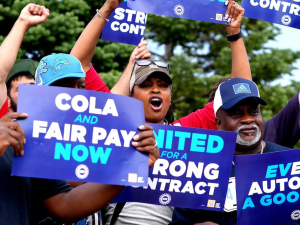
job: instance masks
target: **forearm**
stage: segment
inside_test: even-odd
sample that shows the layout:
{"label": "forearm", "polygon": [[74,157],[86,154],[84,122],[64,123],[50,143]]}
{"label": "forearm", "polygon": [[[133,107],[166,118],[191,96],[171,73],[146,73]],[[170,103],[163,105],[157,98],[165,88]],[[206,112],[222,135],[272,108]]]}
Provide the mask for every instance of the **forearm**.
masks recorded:
{"label": "forearm", "polygon": [[124,186],[101,184],[91,183],[87,183],[74,188],[70,192],[65,192],[50,198],[44,201],[44,204],[53,215],[65,221],[72,221],[80,219],[93,213],[99,210],[109,203],[112,200],[123,190]]}
{"label": "forearm", "polygon": [[[97,14],[96,14],[86,27],[77,41],[72,50],[70,54],[74,56],[80,61],[85,72],[89,69],[89,66],[92,58],[94,54],[97,43],[100,35],[105,25],[106,21]],[[106,3],[99,9],[99,13],[105,18],[109,18],[110,14],[115,10]]]}
{"label": "forearm", "polygon": [[252,80],[251,71],[248,57],[244,43],[243,39],[241,38],[235,41],[231,41],[230,43],[232,51],[232,67],[231,78],[242,78],[250,80]]}
{"label": "forearm", "polygon": [[111,93],[128,96],[129,94],[129,83],[132,71],[134,64],[133,62],[129,62],[118,81],[111,90]]}
{"label": "forearm", "polygon": [[9,34],[5,39],[1,45],[0,48],[0,81],[4,83],[7,76],[14,64],[17,57],[18,51],[22,42],[23,38],[29,27],[27,23],[23,21],[19,18],[15,23]]}
{"label": "forearm", "polygon": [[[243,78],[245,79],[252,80],[251,72],[250,67],[249,61],[245,46],[243,41],[241,37],[238,39],[230,42],[232,53],[232,67],[231,78]],[[230,36],[237,34],[241,32],[240,28],[245,10],[240,5],[236,4],[234,0],[225,1],[228,3],[228,4],[226,12],[226,16],[230,18],[228,20],[230,25],[226,25],[227,34]]]}
{"label": "forearm", "polygon": [[5,102],[7,97],[6,88],[6,84],[5,82],[8,74],[12,68],[14,64],[17,57],[18,51],[22,42],[23,38],[29,27],[27,23],[18,18],[9,34],[5,39],[1,45],[0,48],[0,88],[1,92],[0,93],[0,106],[1,108],[4,102]]}

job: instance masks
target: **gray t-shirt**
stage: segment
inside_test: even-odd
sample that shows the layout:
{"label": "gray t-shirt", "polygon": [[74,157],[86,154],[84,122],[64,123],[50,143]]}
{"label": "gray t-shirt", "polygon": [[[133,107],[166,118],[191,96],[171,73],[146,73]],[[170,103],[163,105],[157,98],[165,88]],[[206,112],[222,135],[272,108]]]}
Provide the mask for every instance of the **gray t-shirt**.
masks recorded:
{"label": "gray t-shirt", "polygon": [[[158,225],[169,224],[172,218],[173,211],[173,207],[155,205],[143,203],[131,202],[127,202],[119,215],[115,225],[122,225],[126,224],[135,225]],[[106,208],[105,218],[107,222],[105,225],[110,225],[110,221],[111,221],[114,210],[115,210],[116,204],[109,204]]]}

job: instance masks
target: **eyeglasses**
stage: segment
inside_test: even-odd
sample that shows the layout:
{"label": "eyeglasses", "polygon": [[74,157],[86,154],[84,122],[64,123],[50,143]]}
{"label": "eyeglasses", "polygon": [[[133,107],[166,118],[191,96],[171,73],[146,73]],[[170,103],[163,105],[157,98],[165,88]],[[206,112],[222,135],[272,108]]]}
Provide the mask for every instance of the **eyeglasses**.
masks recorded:
{"label": "eyeglasses", "polygon": [[141,59],[143,60],[138,60],[134,63],[137,64],[139,66],[147,66],[151,64],[152,63],[153,63],[158,66],[164,68],[166,68],[169,72],[169,64],[167,62],[159,60],[151,60]]}

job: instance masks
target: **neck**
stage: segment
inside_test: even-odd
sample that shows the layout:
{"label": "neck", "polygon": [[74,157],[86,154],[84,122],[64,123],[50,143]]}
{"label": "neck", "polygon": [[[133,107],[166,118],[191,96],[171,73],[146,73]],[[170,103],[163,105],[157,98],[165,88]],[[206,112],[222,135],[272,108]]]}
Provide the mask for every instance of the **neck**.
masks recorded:
{"label": "neck", "polygon": [[164,120],[153,122],[155,121],[152,121],[146,120],[146,123],[151,123],[160,124],[164,124]]}
{"label": "neck", "polygon": [[257,154],[262,153],[264,146],[265,148],[265,142],[263,141],[261,141],[252,148],[247,149],[241,148],[239,147],[241,146],[236,146],[235,153],[235,155],[242,155]]}

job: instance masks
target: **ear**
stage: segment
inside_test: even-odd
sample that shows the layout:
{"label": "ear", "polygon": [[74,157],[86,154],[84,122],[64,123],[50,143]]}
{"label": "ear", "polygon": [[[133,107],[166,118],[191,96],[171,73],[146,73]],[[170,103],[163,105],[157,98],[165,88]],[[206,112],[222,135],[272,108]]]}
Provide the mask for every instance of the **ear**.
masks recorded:
{"label": "ear", "polygon": [[221,120],[217,117],[215,117],[215,122],[218,130],[221,130]]}
{"label": "ear", "polygon": [[8,99],[8,108],[11,108],[11,100],[9,96]]}

